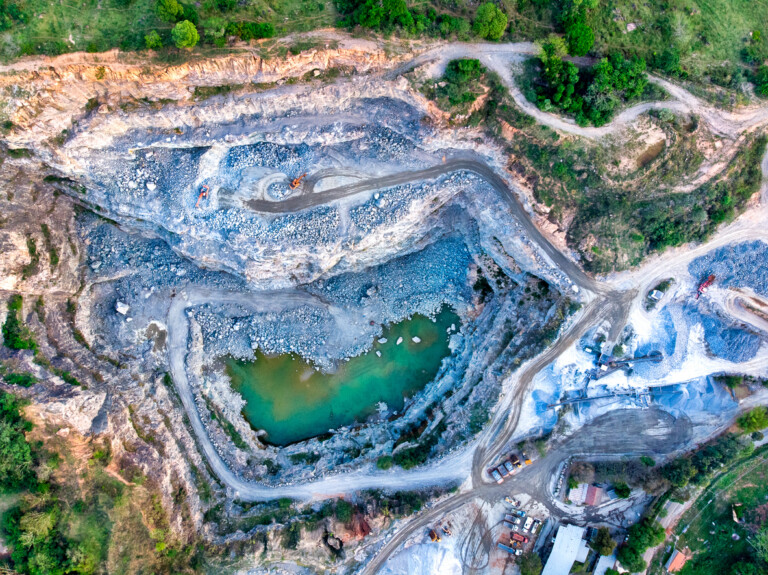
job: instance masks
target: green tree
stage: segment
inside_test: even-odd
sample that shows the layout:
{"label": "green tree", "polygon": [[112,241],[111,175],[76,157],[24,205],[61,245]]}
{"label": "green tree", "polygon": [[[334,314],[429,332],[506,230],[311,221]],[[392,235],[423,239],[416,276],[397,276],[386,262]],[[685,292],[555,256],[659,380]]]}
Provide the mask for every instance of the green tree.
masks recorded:
{"label": "green tree", "polygon": [[0,392],[0,491],[12,491],[29,484],[33,481],[33,458],[30,446],[26,440],[25,433],[31,430],[31,424],[22,418],[20,411],[22,403],[14,396],[4,392]]}
{"label": "green tree", "polygon": [[570,54],[577,56],[583,56],[587,54],[594,44],[595,37],[592,28],[587,25],[583,22],[579,21],[568,27],[566,31],[566,36]]}
{"label": "green tree", "polygon": [[619,482],[614,485],[614,490],[620,498],[626,498],[630,496],[631,490],[627,484],[623,482]]}
{"label": "green tree", "polygon": [[521,575],[539,575],[542,570],[542,563],[539,555],[533,552],[529,552],[521,555],[518,561]]}
{"label": "green tree", "polygon": [[173,40],[178,48],[192,48],[198,43],[200,38],[196,28],[190,21],[185,20],[176,24],[171,33]]}
{"label": "green tree", "polygon": [[616,542],[611,536],[609,529],[606,527],[600,527],[592,544],[594,550],[601,555],[606,556],[611,555],[616,546]]}
{"label": "green tree", "polygon": [[768,409],[764,406],[758,406],[738,418],[737,421],[738,426],[745,432],[750,433],[768,427]]}
{"label": "green tree", "polygon": [[498,40],[502,37],[507,26],[508,20],[507,16],[493,2],[487,2],[479,7],[476,12],[475,19],[473,23],[473,32],[478,36],[485,39]]}
{"label": "green tree", "polygon": [[174,22],[182,18],[184,14],[184,10],[181,4],[176,0],[158,0],[156,7],[157,14],[160,19],[167,22]]}
{"label": "green tree", "polygon": [[162,41],[157,31],[151,30],[145,37],[145,44],[147,49],[157,49],[162,48]]}
{"label": "green tree", "polygon": [[762,65],[760,67],[755,75],[754,82],[756,87],[756,91],[760,96],[768,97],[768,65]]}

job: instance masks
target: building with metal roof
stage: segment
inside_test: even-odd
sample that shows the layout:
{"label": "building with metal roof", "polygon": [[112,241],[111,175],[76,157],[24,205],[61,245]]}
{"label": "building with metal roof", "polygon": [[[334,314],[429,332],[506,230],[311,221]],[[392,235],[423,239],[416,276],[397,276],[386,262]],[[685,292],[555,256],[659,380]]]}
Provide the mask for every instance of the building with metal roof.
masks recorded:
{"label": "building with metal roof", "polygon": [[572,525],[562,525],[558,530],[552,551],[542,572],[542,575],[568,575],[575,561],[585,562],[589,551],[586,541],[584,540],[585,528]]}

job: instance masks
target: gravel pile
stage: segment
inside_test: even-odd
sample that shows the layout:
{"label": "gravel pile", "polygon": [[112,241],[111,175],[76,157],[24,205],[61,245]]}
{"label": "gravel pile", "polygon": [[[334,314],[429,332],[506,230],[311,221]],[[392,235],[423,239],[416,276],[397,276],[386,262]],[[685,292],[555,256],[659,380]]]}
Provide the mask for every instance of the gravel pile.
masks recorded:
{"label": "gravel pile", "polygon": [[723,359],[736,363],[744,362],[754,358],[760,348],[761,338],[754,334],[727,324],[716,316],[702,315],[701,322],[705,330],[705,340],[710,351],[714,355]]}
{"label": "gravel pile", "polygon": [[695,280],[704,279],[711,274],[716,275],[716,284],[728,287],[747,287],[764,296],[768,296],[768,244],[760,240],[729,245],[713,250],[705,255],[695,259],[688,266],[689,273]]}

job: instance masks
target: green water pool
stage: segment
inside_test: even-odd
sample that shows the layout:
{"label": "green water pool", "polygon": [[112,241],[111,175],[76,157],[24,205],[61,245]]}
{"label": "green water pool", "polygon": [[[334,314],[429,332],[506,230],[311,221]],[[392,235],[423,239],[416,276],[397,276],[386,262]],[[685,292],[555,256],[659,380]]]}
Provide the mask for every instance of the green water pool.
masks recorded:
{"label": "green water pool", "polygon": [[[457,330],[460,325],[458,316],[445,306],[436,317],[436,321],[421,315],[387,327],[382,336],[388,341],[381,343],[377,340],[368,353],[340,362],[334,373],[322,373],[302,358],[292,354],[268,356],[256,351],[256,361],[246,362],[229,358],[225,364],[233,387],[247,401],[242,413],[254,429],[264,429],[267,433],[266,441],[276,445],[284,445],[323,434],[332,429],[362,421],[377,410],[378,402],[385,402],[391,410],[402,410],[405,399],[420,390],[436,376],[443,358],[450,354],[448,329],[454,324]],[[413,342],[414,336],[421,341]]]}

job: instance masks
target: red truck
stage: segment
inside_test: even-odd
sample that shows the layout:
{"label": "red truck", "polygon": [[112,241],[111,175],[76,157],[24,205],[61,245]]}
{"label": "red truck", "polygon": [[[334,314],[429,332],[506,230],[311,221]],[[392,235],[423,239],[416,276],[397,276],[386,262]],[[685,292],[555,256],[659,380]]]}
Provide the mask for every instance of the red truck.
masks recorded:
{"label": "red truck", "polygon": [[510,534],[512,540],[518,541],[522,543],[528,543],[529,539],[526,537],[518,533],[513,532]]}

